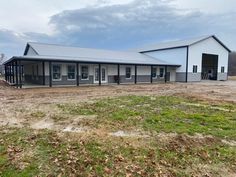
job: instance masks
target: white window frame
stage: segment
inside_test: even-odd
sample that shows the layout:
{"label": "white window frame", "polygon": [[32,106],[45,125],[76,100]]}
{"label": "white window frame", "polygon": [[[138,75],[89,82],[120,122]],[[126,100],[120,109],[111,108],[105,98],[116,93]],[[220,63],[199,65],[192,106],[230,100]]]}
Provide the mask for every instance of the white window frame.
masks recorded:
{"label": "white window frame", "polygon": [[[194,74],[198,73],[198,65],[193,65],[193,72]],[[195,66],[196,68],[196,73],[195,70]]]}
{"label": "white window frame", "polygon": [[[128,66],[126,66],[125,69],[125,78],[127,79],[131,79],[132,77],[132,67]],[[130,68],[130,77],[128,78],[127,76],[126,78],[127,74],[126,75],[127,72],[127,68]]]}
{"label": "white window frame", "polygon": [[[226,73],[225,72],[225,66],[221,66],[221,73]],[[222,71],[223,68],[223,72]]]}
{"label": "white window frame", "polygon": [[[158,78],[157,77],[157,67],[153,67],[151,72],[153,80],[154,79]],[[153,78],[153,70],[155,70],[156,74],[155,78],[154,76]]]}
{"label": "white window frame", "polygon": [[[87,65],[81,65],[80,69],[81,71],[81,80],[89,80],[89,66]],[[88,69],[88,77],[85,79],[82,78],[82,67],[87,67]]]}
{"label": "white window frame", "polygon": [[[62,65],[60,64],[52,64],[52,81],[61,81],[62,79]],[[54,79],[53,76],[54,75],[53,68],[55,66],[59,66],[60,68],[60,79]]]}
{"label": "white window frame", "polygon": [[[106,66],[101,66],[101,70],[100,74],[101,78],[101,83],[107,83],[108,81],[108,70]],[[95,73],[97,68],[99,71],[99,66],[95,66],[94,69],[94,83],[99,83],[99,80],[96,81]],[[105,80],[102,80],[102,69],[105,69]],[[99,78],[99,75],[98,76]]]}
{"label": "white window frame", "polygon": [[[67,65],[67,80],[72,81],[76,80],[76,66],[72,64],[68,64],[70,65]],[[69,72],[68,67],[70,66],[74,67],[74,79],[69,79],[68,74],[68,70]]]}

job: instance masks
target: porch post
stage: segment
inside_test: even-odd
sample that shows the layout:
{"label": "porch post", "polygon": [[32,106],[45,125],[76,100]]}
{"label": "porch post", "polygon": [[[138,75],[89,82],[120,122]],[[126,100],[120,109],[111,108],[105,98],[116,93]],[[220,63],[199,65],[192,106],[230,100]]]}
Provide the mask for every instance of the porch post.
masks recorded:
{"label": "porch post", "polygon": [[12,70],[13,80],[14,85],[15,83],[15,69],[14,60],[12,63]]}
{"label": "porch post", "polygon": [[7,68],[5,64],[4,67],[5,71],[4,69],[5,78],[5,81],[7,81]]}
{"label": "porch post", "polygon": [[16,59],[15,64],[16,68],[15,66],[16,79],[16,86],[18,89],[18,83],[19,85],[18,80],[18,63]]}
{"label": "porch post", "polygon": [[12,83],[12,76],[11,69],[12,67],[10,62],[9,67],[9,78],[10,76],[9,80],[10,78],[10,83]]}
{"label": "porch post", "polygon": [[120,64],[118,64],[117,67],[117,83],[119,86],[120,82]]}
{"label": "porch post", "polygon": [[76,78],[77,86],[79,86],[79,63],[76,63]]}
{"label": "porch post", "polygon": [[9,84],[9,63],[7,66],[7,81]]}
{"label": "porch post", "polygon": [[43,85],[45,85],[45,62],[43,60],[42,64],[42,68],[43,80]]}
{"label": "porch post", "polygon": [[21,60],[19,60],[19,87],[22,88],[22,71]]}
{"label": "porch post", "polygon": [[52,87],[52,65],[50,60],[49,63],[49,87]]}
{"label": "porch post", "polygon": [[8,65],[6,65],[6,81],[9,82],[9,76],[8,69]]}
{"label": "porch post", "polygon": [[101,64],[99,64],[99,75],[98,73],[99,77],[99,85],[101,85]]}
{"label": "porch post", "polygon": [[151,65],[151,70],[150,83],[153,83],[153,65]]}
{"label": "porch post", "polygon": [[9,67],[9,75],[10,83],[12,83],[12,64],[10,62]]}
{"label": "porch post", "polygon": [[167,66],[165,66],[165,84],[167,81]]}
{"label": "porch post", "polygon": [[137,84],[137,65],[135,65],[135,76],[134,80],[135,78],[134,83]]}
{"label": "porch post", "polygon": [[5,72],[6,82],[8,82],[8,65],[5,65],[6,69]]}

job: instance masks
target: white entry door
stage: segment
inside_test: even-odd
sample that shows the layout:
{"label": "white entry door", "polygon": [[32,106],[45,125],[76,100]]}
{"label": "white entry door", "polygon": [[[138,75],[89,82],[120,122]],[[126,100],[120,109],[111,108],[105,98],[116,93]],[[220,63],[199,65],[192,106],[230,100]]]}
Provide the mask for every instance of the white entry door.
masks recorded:
{"label": "white entry door", "polygon": [[[101,74],[100,72],[101,78],[101,83],[107,83],[107,71],[106,67],[103,67],[102,65],[101,70]],[[94,83],[99,83],[99,67],[95,67],[94,70]]]}

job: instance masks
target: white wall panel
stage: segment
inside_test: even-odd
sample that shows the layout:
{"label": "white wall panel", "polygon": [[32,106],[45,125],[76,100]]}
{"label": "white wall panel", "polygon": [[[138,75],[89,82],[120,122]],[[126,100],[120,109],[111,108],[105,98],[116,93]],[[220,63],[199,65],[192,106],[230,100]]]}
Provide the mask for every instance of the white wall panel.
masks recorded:
{"label": "white wall panel", "polygon": [[168,63],[181,65],[181,67],[177,68],[176,72],[186,72],[186,66],[187,48],[186,47],[182,48],[171,49],[156,51],[150,52],[146,52],[145,54],[152,57],[165,61]]}
{"label": "white wall panel", "polygon": [[34,55],[38,55],[37,54],[32,48],[33,47],[29,47],[28,51],[26,55],[32,55],[30,56]]}

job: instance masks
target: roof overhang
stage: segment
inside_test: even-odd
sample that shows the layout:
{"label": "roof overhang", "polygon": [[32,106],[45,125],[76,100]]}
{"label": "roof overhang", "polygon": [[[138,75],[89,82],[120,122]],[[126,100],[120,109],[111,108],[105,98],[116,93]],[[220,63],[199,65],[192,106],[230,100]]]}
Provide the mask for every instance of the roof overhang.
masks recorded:
{"label": "roof overhang", "polygon": [[149,52],[160,51],[174,49],[183,48],[191,46],[206,40],[210,38],[214,38],[219,44],[229,52],[231,52],[231,50],[220,40],[214,35],[212,35],[207,37],[206,37],[200,40],[190,44],[186,45],[182,45],[171,47],[167,47],[158,49],[146,50],[140,51],[140,53],[145,53]]}
{"label": "roof overhang", "polygon": [[5,65],[14,61],[18,60],[22,61],[26,61],[45,62],[55,62],[72,63],[81,63],[98,64],[112,64],[129,65],[137,65],[154,66],[166,66],[175,67],[179,67],[182,65],[176,64],[171,64],[165,63],[167,64],[159,63],[145,63],[127,62],[121,62],[103,61],[90,61],[82,60],[78,58],[79,59],[66,59],[54,57],[44,57],[36,56],[38,57],[20,56],[15,56],[11,58],[3,63]]}

